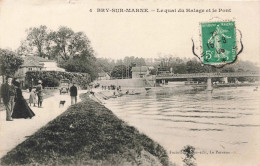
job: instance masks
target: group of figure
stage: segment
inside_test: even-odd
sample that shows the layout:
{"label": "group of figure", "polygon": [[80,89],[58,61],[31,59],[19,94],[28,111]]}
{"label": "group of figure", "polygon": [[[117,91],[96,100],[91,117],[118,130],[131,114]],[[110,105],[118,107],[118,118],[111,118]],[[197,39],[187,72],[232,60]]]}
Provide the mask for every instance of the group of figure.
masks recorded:
{"label": "group of figure", "polygon": [[116,87],[115,85],[105,86],[102,85],[102,90],[107,90],[105,89],[112,90],[116,90],[114,89],[120,90],[121,88],[121,86]]}
{"label": "group of figure", "polygon": [[[1,87],[1,96],[6,109],[6,120],[9,121],[13,121],[13,119],[18,118],[24,118],[26,119],[31,118],[36,115],[35,114],[28,105],[22,94],[22,91],[20,87],[20,82],[15,80],[12,79],[14,78],[9,77],[6,82]],[[36,89],[38,96],[38,106],[41,107],[42,105],[42,88],[41,81],[39,81],[39,83]]]}
{"label": "group of figure", "polygon": [[36,89],[29,88],[30,95],[29,100],[30,107],[33,103],[33,106],[37,106],[35,105],[38,104],[38,108],[42,108],[43,97],[43,93],[42,89],[43,89],[41,84],[42,84],[41,80],[39,80],[38,82],[38,86],[37,84]]}

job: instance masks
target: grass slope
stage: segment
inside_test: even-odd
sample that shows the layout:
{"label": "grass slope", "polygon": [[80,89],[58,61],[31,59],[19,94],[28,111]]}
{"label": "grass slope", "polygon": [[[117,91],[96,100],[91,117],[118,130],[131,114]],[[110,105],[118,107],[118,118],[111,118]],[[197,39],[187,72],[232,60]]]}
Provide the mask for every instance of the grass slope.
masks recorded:
{"label": "grass slope", "polygon": [[159,145],[145,135],[140,133],[133,127],[129,126],[124,122],[116,117],[112,112],[100,104],[94,101],[89,99],[87,93],[81,96],[83,100],[82,102],[71,106],[62,114],[42,128],[25,141],[12,150],[0,160],[2,165],[169,165],[166,151]]}

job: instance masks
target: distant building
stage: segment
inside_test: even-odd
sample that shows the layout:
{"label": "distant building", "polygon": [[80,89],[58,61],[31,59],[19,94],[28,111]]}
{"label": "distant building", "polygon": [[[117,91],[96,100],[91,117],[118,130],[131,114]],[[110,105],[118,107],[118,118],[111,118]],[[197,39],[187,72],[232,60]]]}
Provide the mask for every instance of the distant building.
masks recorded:
{"label": "distant building", "polygon": [[132,70],[132,76],[133,80],[135,78],[143,78],[149,75],[150,74],[150,70],[148,66],[142,66],[140,67],[133,67]]}
{"label": "distant building", "polygon": [[65,71],[65,69],[57,67],[57,63],[55,61],[46,59],[36,56],[24,56],[23,58],[24,62],[20,67],[16,73],[15,72],[15,77],[20,80],[20,81],[23,87],[25,80],[26,72],[29,71]]}
{"label": "distant building", "polygon": [[109,74],[105,72],[100,72],[102,73],[98,73],[98,80],[110,80],[110,75]]}
{"label": "distant building", "polygon": [[42,70],[45,71],[65,71],[65,69],[61,68],[60,69],[57,65],[57,62],[56,61],[43,58],[36,56],[26,56],[30,59],[32,59],[37,62],[43,67]]}
{"label": "distant building", "polygon": [[160,64],[157,70],[157,74],[166,74],[173,73],[172,68],[167,67],[169,66],[163,67],[161,67]]}

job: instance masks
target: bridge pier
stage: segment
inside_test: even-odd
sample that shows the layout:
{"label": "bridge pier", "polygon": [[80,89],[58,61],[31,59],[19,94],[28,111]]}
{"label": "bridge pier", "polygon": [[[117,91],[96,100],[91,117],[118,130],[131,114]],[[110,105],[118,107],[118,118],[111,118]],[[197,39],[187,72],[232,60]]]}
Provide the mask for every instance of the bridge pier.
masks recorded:
{"label": "bridge pier", "polygon": [[211,78],[207,78],[207,90],[212,90],[213,89],[212,84],[212,79]]}
{"label": "bridge pier", "polygon": [[237,82],[238,84],[238,79],[236,78],[234,78],[236,84]]}
{"label": "bridge pier", "polygon": [[167,85],[168,84],[168,80],[165,80],[165,79],[161,81],[163,85]]}
{"label": "bridge pier", "polygon": [[228,77],[224,77],[220,79],[222,80],[221,81],[225,83],[225,84],[228,83]]}

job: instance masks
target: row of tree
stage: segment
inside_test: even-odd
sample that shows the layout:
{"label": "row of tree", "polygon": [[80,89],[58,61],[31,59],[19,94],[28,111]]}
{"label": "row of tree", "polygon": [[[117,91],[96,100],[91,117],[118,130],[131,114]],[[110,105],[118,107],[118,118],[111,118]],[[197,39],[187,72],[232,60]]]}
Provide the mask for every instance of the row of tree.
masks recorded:
{"label": "row of tree", "polygon": [[27,55],[32,54],[37,55],[44,58],[47,57],[50,59],[61,60],[65,61],[69,59],[74,56],[77,56],[83,54],[86,56],[94,56],[94,51],[90,45],[90,41],[86,35],[82,32],[75,32],[71,29],[67,27],[63,26],[56,31],[50,30],[46,26],[42,25],[39,27],[33,27],[26,30],[27,34],[26,39],[22,41],[20,46],[17,51],[19,55]]}
{"label": "row of tree", "polygon": [[[98,72],[104,71],[111,74],[112,77],[126,77],[131,78],[132,73],[131,72],[132,67],[139,66],[143,66],[147,65],[152,66],[157,70],[162,69],[175,73],[183,74],[186,73],[220,72],[230,72],[251,70],[259,70],[252,63],[240,61],[237,65],[229,66],[219,69],[209,66],[203,65],[195,59],[191,59],[175,57],[170,55],[157,58],[149,62],[145,59],[131,56],[116,61],[114,60],[103,58],[96,58],[95,53],[87,36],[82,32],[75,32],[70,28],[63,26],[56,31],[49,29],[44,25],[37,27],[33,27],[26,30],[27,36],[21,43],[20,47],[14,52],[7,50],[0,49],[1,59],[1,75],[12,74],[16,71],[23,62],[19,56],[23,55],[27,56],[30,55],[34,55],[49,59],[56,60],[59,66],[66,69],[69,72],[76,72],[89,73],[92,81],[98,76]],[[152,73],[156,75],[156,71]]]}
{"label": "row of tree", "polygon": [[[144,66],[148,64],[149,62],[149,66],[153,66],[155,68],[153,69],[151,74],[154,75],[158,73],[158,71],[163,71],[170,72],[178,74],[197,73],[208,73],[219,72],[223,73],[228,72],[234,72],[255,71],[259,71],[259,68],[251,62],[247,61],[240,61],[235,65],[228,65],[222,68],[217,68],[213,66],[205,65],[201,64],[196,58],[190,59],[186,58],[174,57],[163,57],[155,59],[151,62],[150,60],[148,63],[143,58],[137,59],[133,57],[125,57],[123,60],[111,61],[105,59],[101,59],[102,64],[104,64],[106,70],[110,73],[112,77],[120,78],[124,78],[130,76],[131,79],[131,71],[132,67],[137,66]],[[131,59],[131,61],[128,60]],[[99,58],[98,61],[100,60]],[[139,63],[136,62],[138,61]]]}
{"label": "row of tree", "polygon": [[205,65],[204,65],[200,62],[195,57],[191,59],[192,58],[184,58],[176,57],[169,55],[167,56],[166,56],[155,59],[153,66],[158,68],[159,67],[163,67],[167,69],[169,72],[171,68],[173,73],[183,74],[188,73],[196,73],[215,72],[233,72],[252,71],[259,71],[259,69],[254,63],[247,61],[243,61],[239,60],[235,65],[227,65],[222,68],[217,68],[213,66]]}
{"label": "row of tree", "polygon": [[37,56],[57,61],[59,67],[65,68],[66,71],[71,72],[79,72],[86,73],[90,74],[92,81],[97,77],[98,70],[95,54],[90,41],[86,35],[82,32],[75,32],[71,29],[67,27],[63,26],[56,31],[47,28],[46,26],[42,25],[43,26],[29,28],[26,32],[27,34],[26,38],[22,41],[18,49],[14,51],[0,49],[1,59],[1,75],[13,75],[14,73],[19,67],[23,62],[21,56]]}

